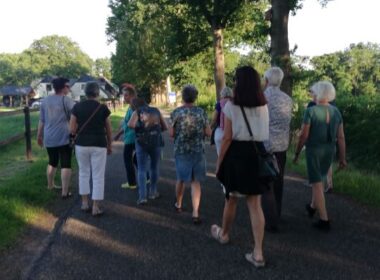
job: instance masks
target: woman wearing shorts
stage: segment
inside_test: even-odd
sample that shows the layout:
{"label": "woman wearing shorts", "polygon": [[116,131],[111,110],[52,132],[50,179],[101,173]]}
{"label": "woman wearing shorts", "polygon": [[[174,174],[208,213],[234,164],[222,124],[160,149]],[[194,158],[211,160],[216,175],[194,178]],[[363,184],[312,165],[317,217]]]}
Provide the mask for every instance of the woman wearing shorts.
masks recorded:
{"label": "woman wearing shorts", "polygon": [[191,182],[192,208],[193,206],[192,216],[193,224],[200,224],[201,220],[199,214],[199,208],[201,196],[201,189],[200,182],[204,180],[206,176],[206,165],[204,153],[204,140],[205,136],[211,136],[211,130],[208,121],[207,115],[203,109],[193,105],[198,95],[197,89],[191,85],[186,85],[182,91],[182,98],[184,105],[177,108],[171,113],[171,121],[170,136],[174,138],[174,149],[177,179],[176,186],[176,197],[175,208],[177,212],[182,212],[182,203],[186,182]]}

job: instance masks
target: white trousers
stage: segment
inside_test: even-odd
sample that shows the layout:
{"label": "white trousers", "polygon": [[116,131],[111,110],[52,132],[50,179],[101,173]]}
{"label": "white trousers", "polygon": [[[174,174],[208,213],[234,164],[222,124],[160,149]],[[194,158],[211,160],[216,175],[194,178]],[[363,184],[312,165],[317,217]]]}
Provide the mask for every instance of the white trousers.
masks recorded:
{"label": "white trousers", "polygon": [[76,158],[78,163],[79,169],[79,195],[86,195],[90,194],[90,179],[92,174],[92,181],[93,185],[92,194],[92,200],[104,200],[104,186],[105,170],[107,154],[107,148],[81,146],[75,145]]}
{"label": "white trousers", "polygon": [[217,128],[216,128],[214,137],[215,147],[216,145],[217,155],[219,156],[222,140],[224,133],[224,131],[219,127]]}

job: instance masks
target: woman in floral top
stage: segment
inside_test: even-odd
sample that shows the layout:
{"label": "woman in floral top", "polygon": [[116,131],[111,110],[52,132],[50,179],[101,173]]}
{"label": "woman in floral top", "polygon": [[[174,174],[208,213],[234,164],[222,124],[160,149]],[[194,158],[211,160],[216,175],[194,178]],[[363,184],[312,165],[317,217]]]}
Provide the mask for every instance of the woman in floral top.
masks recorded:
{"label": "woman in floral top", "polygon": [[175,208],[177,212],[182,212],[182,203],[185,187],[185,182],[191,182],[192,193],[192,203],[193,209],[192,216],[194,224],[200,224],[199,209],[201,194],[200,182],[204,180],[206,175],[206,165],[204,153],[204,138],[211,135],[211,130],[208,121],[207,115],[203,109],[194,105],[198,92],[196,88],[191,85],[186,85],[182,91],[182,97],[184,105],[175,109],[171,114],[171,123],[170,136],[174,138],[174,149],[177,178],[176,189],[176,199]]}

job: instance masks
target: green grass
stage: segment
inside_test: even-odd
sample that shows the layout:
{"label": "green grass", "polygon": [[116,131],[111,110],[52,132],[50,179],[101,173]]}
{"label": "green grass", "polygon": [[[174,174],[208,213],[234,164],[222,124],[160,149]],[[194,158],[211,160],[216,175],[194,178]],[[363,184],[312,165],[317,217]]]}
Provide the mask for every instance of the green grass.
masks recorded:
{"label": "green grass", "polygon": [[[25,128],[24,119],[24,114],[22,113],[18,115],[8,116],[0,116],[0,141],[6,139],[10,137],[24,132]],[[31,115],[31,129],[36,129],[38,126],[39,112],[32,112]]]}
{"label": "green grass", "polygon": [[19,142],[0,148],[0,249],[10,245],[14,242],[27,224],[36,219],[48,202],[54,199],[55,195],[46,189],[46,180],[45,173],[47,158],[46,151],[38,147],[34,140],[32,142],[33,158],[33,162],[27,162],[25,158],[25,146],[24,141],[17,141]]}
{"label": "green grass", "polygon": [[121,122],[122,122],[125,116],[126,110],[127,112],[128,107],[124,107],[124,109],[119,109],[115,111],[117,112],[112,112],[110,117],[111,123],[112,128],[113,132],[117,132],[119,130]]}
{"label": "green grass", "polygon": [[[338,171],[336,165],[334,164],[333,180],[334,186],[334,192],[347,195],[359,202],[371,206],[380,207],[380,176],[376,174],[373,174],[363,171],[357,169],[349,163],[349,167],[344,170]],[[295,172],[303,176],[307,177],[306,161],[305,163],[304,153],[302,153],[298,164],[295,165],[292,161],[294,157],[294,152],[290,149],[287,156],[288,157],[286,169],[289,171]]]}

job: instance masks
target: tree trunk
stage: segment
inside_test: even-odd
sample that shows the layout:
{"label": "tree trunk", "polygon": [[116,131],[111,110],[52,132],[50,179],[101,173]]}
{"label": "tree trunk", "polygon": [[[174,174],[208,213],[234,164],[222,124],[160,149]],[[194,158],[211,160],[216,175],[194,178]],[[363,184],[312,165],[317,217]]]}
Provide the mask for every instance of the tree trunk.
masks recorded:
{"label": "tree trunk", "polygon": [[224,61],[223,42],[223,38],[222,29],[220,28],[214,28],[212,29],[213,33],[213,38],[214,56],[215,60],[214,69],[214,76],[216,88],[216,96],[217,100],[219,100],[221,91],[225,86],[225,72],[224,65],[225,67]]}
{"label": "tree trunk", "polygon": [[288,30],[289,8],[288,1],[284,0],[271,0],[272,7],[271,20],[271,28],[270,32],[271,40],[271,47],[270,51],[271,59],[271,65],[280,67],[284,73],[284,78],[282,83],[281,88],[284,92],[291,96],[292,94],[292,81],[291,64],[289,47],[288,34]]}

